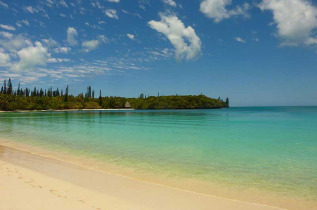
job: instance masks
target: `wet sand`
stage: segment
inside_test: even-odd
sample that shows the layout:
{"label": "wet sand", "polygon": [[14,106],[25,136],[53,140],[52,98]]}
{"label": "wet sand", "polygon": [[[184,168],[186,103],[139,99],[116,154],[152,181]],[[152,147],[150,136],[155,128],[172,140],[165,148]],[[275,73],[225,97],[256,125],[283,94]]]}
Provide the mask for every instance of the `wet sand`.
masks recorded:
{"label": "wet sand", "polygon": [[8,147],[0,146],[0,210],[18,209],[30,209],[34,210],[39,209],[110,209],[168,209],[175,210],[180,209],[184,210],[188,209],[247,210],[266,210],[281,209],[281,208],[229,199],[183,190],[113,174],[110,174],[90,169],[73,164],[21,151]]}

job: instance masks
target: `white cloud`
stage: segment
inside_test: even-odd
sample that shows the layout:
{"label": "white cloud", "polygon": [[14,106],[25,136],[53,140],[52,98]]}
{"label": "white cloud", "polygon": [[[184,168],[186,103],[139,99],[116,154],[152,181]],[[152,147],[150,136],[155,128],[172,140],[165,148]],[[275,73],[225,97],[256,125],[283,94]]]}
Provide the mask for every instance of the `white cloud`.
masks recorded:
{"label": "white cloud", "polygon": [[246,41],[240,37],[235,37],[235,40],[242,43],[246,43]]}
{"label": "white cloud", "polygon": [[8,65],[10,60],[10,56],[9,55],[5,53],[0,49],[0,66],[4,66]]}
{"label": "white cloud", "polygon": [[241,6],[237,6],[236,8],[229,10],[225,7],[232,5],[232,0],[203,0],[200,5],[200,11],[208,17],[214,19],[214,22],[218,23],[224,19],[227,19],[233,16],[236,16],[240,15],[247,16],[247,12],[250,7],[251,6],[247,3],[246,3]]}
{"label": "white cloud", "polygon": [[3,38],[11,39],[13,36],[14,35],[8,32],[0,31],[0,36],[5,37]]}
{"label": "white cloud", "polygon": [[148,22],[150,27],[155,30],[165,35],[176,49],[176,57],[178,60],[185,59],[189,60],[195,58],[201,51],[201,43],[200,39],[196,34],[194,29],[190,25],[186,28],[181,20],[179,20],[177,16],[172,15],[168,16],[161,14],[161,21],[155,21],[153,20]]}
{"label": "white cloud", "polygon": [[122,12],[126,14],[130,14],[131,13],[123,9],[121,9]]}
{"label": "white cloud", "polygon": [[28,45],[31,45],[31,42],[23,36],[22,35],[18,35],[14,37],[9,39],[10,40],[0,40],[0,45],[7,50],[9,50],[11,52],[15,53],[19,50]]}
{"label": "white cloud", "polygon": [[48,61],[50,63],[57,63],[64,62],[68,62],[71,60],[69,59],[54,58],[49,58]]}
{"label": "white cloud", "polygon": [[99,40],[91,40],[89,41],[85,41],[82,43],[82,47],[85,49],[82,49],[86,52],[89,52],[97,48],[100,43]]}
{"label": "white cloud", "polygon": [[62,53],[66,54],[70,52],[71,50],[71,48],[69,47],[63,47],[56,41],[50,38],[48,39],[42,39],[42,42],[44,46],[50,50],[51,50],[56,53]]}
{"label": "white cloud", "polygon": [[17,21],[16,24],[18,27],[22,27],[22,24],[29,26],[30,26],[30,24],[28,20],[20,20],[22,21]]}
{"label": "white cloud", "polygon": [[174,0],[162,0],[164,3],[169,5],[173,7],[176,7],[177,5]]}
{"label": "white cloud", "polygon": [[317,28],[317,8],[312,5],[310,1],[302,0],[263,0],[259,6],[260,10],[271,10],[273,13],[273,18],[277,28],[278,35],[283,41],[282,45],[295,46],[301,44],[317,44],[313,40],[317,38],[317,37],[312,37],[314,32]]}
{"label": "white cloud", "polygon": [[72,27],[68,27],[67,32],[67,42],[72,46],[77,45],[78,43],[77,39],[76,39],[78,35],[77,31],[76,29]]}
{"label": "white cloud", "polygon": [[99,9],[103,9],[105,7],[101,5],[99,1],[95,1],[97,2],[91,2],[91,4],[94,8],[95,7]]}
{"label": "white cloud", "polygon": [[4,3],[5,2],[0,1],[0,6],[1,6],[7,9],[9,8],[8,4]]}
{"label": "white cloud", "polygon": [[25,9],[24,10],[28,11],[30,13],[35,14],[33,13],[38,13],[38,10],[34,8],[31,6],[27,6],[23,8]]}
{"label": "white cloud", "polygon": [[54,47],[58,45],[57,41],[54,40],[50,38],[48,39],[42,39],[42,42],[46,44],[44,45],[49,48],[50,48]]}
{"label": "white cloud", "polygon": [[55,48],[54,51],[56,53],[62,53],[66,54],[70,52],[71,50],[71,48],[69,47],[57,47],[59,48]]}
{"label": "white cloud", "polygon": [[0,27],[7,30],[14,31],[16,30],[15,27],[9,25],[1,24],[0,23]]}
{"label": "white cloud", "polygon": [[317,38],[308,38],[305,43],[307,45],[312,45],[317,44]]}
{"label": "white cloud", "polygon": [[114,19],[119,19],[117,13],[117,11],[113,9],[108,9],[104,11],[107,16]]}
{"label": "white cloud", "polygon": [[151,49],[144,51],[142,56],[142,54],[139,54],[138,57],[144,62],[148,62],[164,60],[170,59],[175,53],[175,51],[174,49],[166,48],[162,49],[158,48],[153,48],[155,49]]}
{"label": "white cloud", "polygon": [[67,3],[63,0],[60,0],[59,4],[64,7],[68,8],[68,7]]}
{"label": "white cloud", "polygon": [[106,0],[109,2],[119,3],[121,1],[119,0]]}
{"label": "white cloud", "polygon": [[28,26],[30,25],[28,20],[22,20],[23,23]]}
{"label": "white cloud", "polygon": [[[148,64],[144,64],[140,59],[138,55],[137,57],[109,57],[104,60],[95,60],[92,62],[85,62],[84,60],[76,62],[72,62],[72,61],[68,59],[58,58],[48,58],[47,63],[54,63],[54,65],[50,65],[49,68],[38,66],[34,69],[37,71],[19,71],[11,72],[4,68],[0,68],[0,78],[15,78],[15,80],[21,80],[26,83],[33,82],[40,79],[42,77],[49,77],[53,80],[63,80],[74,81],[78,82],[90,76],[99,76],[102,74],[121,74],[125,72],[130,70],[137,71],[144,71],[149,69]],[[142,51],[147,57],[150,54],[145,51]],[[67,66],[62,62],[70,62]]]}
{"label": "white cloud", "polygon": [[98,38],[101,42],[105,43],[109,41],[107,37],[104,35],[99,35]]}
{"label": "white cloud", "polygon": [[49,57],[50,59],[50,55],[48,52],[47,48],[43,47],[43,45],[39,42],[35,42],[35,46],[31,46],[24,48],[17,53],[19,58],[19,62],[15,63],[11,66],[11,69],[15,71],[20,71],[31,70],[36,66],[43,66],[47,64]]}
{"label": "white cloud", "polygon": [[52,8],[54,4],[55,4],[53,0],[45,0],[45,3],[44,4],[48,7]]}
{"label": "white cloud", "polygon": [[130,33],[126,34],[128,38],[131,38],[129,39],[134,40],[135,36],[132,34],[128,34]]}
{"label": "white cloud", "polygon": [[139,8],[140,8],[145,11],[146,11],[146,8],[151,6],[151,4],[149,0],[138,0],[139,4]]}

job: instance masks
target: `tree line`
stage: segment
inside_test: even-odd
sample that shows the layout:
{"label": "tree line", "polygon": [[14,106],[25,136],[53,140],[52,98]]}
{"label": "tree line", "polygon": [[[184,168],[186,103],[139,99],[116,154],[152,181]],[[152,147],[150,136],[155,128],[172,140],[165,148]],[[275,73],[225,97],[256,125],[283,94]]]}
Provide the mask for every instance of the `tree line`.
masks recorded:
{"label": "tree line", "polygon": [[53,110],[76,109],[110,109],[115,108],[152,109],[204,109],[229,107],[229,101],[228,97],[224,102],[221,98],[215,99],[201,94],[195,96],[189,95],[159,96],[146,96],[142,93],[138,98],[130,98],[111,96],[102,97],[102,93],[100,89],[99,94],[99,98],[95,97],[95,92],[90,85],[88,86],[85,93],[84,92],[80,93],[76,96],[69,94],[69,89],[68,84],[65,89],[54,89],[51,87],[47,89],[38,89],[35,87],[32,89],[27,88],[22,89],[20,83],[15,91],[13,88],[13,84],[10,78],[8,81],[4,80],[0,93],[0,110],[6,111],[23,110]]}

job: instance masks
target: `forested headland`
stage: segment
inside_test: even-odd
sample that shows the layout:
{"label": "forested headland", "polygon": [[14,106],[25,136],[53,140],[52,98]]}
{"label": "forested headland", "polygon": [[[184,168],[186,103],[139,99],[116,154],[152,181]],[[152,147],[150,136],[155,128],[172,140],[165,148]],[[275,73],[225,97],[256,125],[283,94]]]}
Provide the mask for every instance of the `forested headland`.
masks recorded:
{"label": "forested headland", "polygon": [[5,80],[0,92],[0,110],[4,111],[27,110],[53,110],[76,109],[118,109],[122,108],[145,109],[212,109],[229,107],[229,101],[228,97],[224,102],[220,97],[217,99],[211,98],[201,94],[199,95],[185,95],[159,96],[147,96],[143,94],[136,98],[130,98],[111,96],[103,96],[100,89],[99,94],[97,98],[94,90],[89,85],[86,90],[87,91],[81,93],[76,96],[69,94],[69,89],[68,85],[65,89],[54,89],[51,87],[47,89],[38,89],[35,87],[32,89],[27,88],[21,89],[20,83],[14,91],[11,79],[7,81]]}

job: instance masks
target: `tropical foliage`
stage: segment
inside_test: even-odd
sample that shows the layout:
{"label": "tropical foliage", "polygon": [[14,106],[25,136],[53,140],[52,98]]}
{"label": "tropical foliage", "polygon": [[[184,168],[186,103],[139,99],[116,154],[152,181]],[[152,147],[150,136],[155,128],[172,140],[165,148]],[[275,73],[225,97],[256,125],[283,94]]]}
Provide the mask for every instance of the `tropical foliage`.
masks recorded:
{"label": "tropical foliage", "polygon": [[220,99],[216,99],[210,98],[204,95],[193,96],[191,95],[179,96],[175,95],[177,96],[158,96],[156,97],[152,96],[145,98],[138,98],[130,99],[129,102],[130,102],[132,107],[136,109],[203,109],[218,108],[227,107],[228,105]]}
{"label": "tropical foliage", "polygon": [[137,98],[111,97],[101,97],[101,89],[99,93],[99,98],[95,98],[95,91],[89,86],[88,86],[85,94],[81,93],[76,96],[70,95],[68,85],[65,90],[62,90],[49,88],[48,90],[44,89],[39,90],[35,87],[31,90],[27,88],[21,89],[19,83],[17,90],[13,90],[12,83],[9,78],[8,82],[4,80],[4,84],[1,88],[0,95],[0,110],[8,111],[19,110],[52,110],[75,109],[100,109],[123,108],[146,109],[200,109],[221,108],[230,106],[228,97],[225,102],[221,98],[216,99],[210,98],[204,95],[190,96],[192,95],[178,96],[179,95],[171,96],[146,96],[142,94]]}

